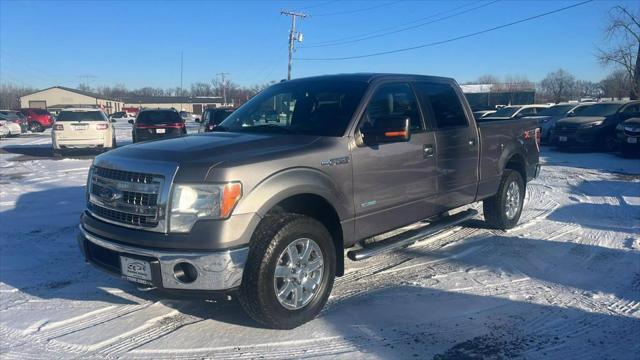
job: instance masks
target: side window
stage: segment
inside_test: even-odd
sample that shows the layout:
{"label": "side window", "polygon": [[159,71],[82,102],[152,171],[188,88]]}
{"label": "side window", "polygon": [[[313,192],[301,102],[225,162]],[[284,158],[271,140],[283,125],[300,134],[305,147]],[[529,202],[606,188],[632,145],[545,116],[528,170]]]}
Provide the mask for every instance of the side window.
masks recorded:
{"label": "side window", "polygon": [[419,114],[417,100],[409,84],[403,83],[393,84],[383,85],[377,89],[368,104],[364,116],[364,120],[360,126],[375,126],[377,122],[396,116],[404,116],[410,118],[410,125],[413,132],[423,131],[424,127]]}
{"label": "side window", "polygon": [[205,110],[202,117],[202,121],[200,121],[204,124],[207,124],[209,122],[209,118],[210,118],[211,111],[207,110]]}
{"label": "side window", "polygon": [[460,127],[465,127],[469,125],[460,100],[456,92],[450,85],[445,84],[420,82],[416,84],[416,88],[423,104],[429,104],[433,112],[435,118],[436,128],[441,129]]}
{"label": "side window", "polygon": [[636,113],[640,111],[640,105],[636,104],[632,104],[634,105],[630,105],[625,108],[622,113],[627,114]]}
{"label": "side window", "polygon": [[519,114],[519,115],[524,116],[531,116],[536,114],[536,112],[535,108],[526,108],[522,110],[521,110]]}

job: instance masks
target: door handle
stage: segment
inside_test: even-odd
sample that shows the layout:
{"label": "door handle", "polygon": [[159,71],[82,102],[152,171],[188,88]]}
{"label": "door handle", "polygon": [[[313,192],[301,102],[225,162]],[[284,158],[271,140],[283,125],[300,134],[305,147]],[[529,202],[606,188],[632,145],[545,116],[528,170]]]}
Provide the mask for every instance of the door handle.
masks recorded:
{"label": "door handle", "polygon": [[429,144],[425,144],[424,146],[423,144],[423,157],[426,158],[433,157],[434,155],[434,149],[433,145]]}
{"label": "door handle", "polygon": [[475,146],[476,141],[474,140],[476,139],[470,139],[468,142],[469,146]]}

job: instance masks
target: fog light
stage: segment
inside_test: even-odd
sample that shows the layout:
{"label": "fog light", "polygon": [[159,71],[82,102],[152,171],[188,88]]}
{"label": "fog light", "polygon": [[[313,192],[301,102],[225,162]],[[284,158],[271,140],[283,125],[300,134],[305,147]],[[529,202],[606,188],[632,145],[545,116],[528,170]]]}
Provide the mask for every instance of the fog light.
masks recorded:
{"label": "fog light", "polygon": [[185,262],[180,262],[174,266],[174,276],[179,282],[187,284],[194,282],[197,278],[198,274],[196,268],[192,264]]}

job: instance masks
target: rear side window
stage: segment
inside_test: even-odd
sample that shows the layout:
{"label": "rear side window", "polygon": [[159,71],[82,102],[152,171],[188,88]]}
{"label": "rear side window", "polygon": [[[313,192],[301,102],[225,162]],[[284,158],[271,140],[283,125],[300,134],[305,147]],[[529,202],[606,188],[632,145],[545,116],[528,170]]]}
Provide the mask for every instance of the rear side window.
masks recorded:
{"label": "rear side window", "polygon": [[39,109],[34,109],[33,112],[38,115],[48,115],[50,114],[47,110]]}
{"label": "rear side window", "polygon": [[136,122],[140,124],[160,124],[181,123],[182,119],[178,113],[173,111],[142,111],[138,116]]}
{"label": "rear side window", "polygon": [[420,82],[416,84],[416,89],[421,97],[421,101],[425,104],[429,104],[433,112],[435,118],[435,122],[438,129],[468,126],[468,122],[460,100],[454,89],[449,84],[428,83]]}
{"label": "rear side window", "polygon": [[61,111],[57,118],[57,122],[64,121],[107,121],[107,119],[101,111]]}

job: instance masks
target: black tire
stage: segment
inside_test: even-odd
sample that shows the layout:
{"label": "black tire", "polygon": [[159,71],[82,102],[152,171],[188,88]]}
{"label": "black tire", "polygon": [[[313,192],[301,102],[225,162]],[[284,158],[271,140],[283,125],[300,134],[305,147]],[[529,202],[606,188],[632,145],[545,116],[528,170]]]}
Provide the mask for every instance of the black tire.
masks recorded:
{"label": "black tire", "polygon": [[111,149],[115,149],[117,146],[117,144],[115,136],[112,139],[112,144]]}
{"label": "black tire", "polygon": [[53,157],[55,158],[59,158],[63,156],[63,151],[60,149],[53,149]]}
{"label": "black tire", "polygon": [[29,124],[29,128],[31,132],[43,132],[44,130],[43,126],[39,123],[35,121],[34,121]]}
{"label": "black tire", "polygon": [[[318,220],[302,215],[279,212],[265,217],[254,232],[239,294],[240,303],[249,316],[259,323],[271,328],[282,329],[291,329],[301,325],[315,318],[324,306],[331,292],[335,276],[336,262],[336,254],[333,241],[328,231]],[[300,238],[308,238],[313,240],[320,248],[323,258],[323,268],[322,279],[317,292],[307,305],[297,310],[291,310],[284,307],[278,300],[274,286],[274,273],[280,255],[291,243]]]}
{"label": "black tire", "polygon": [[[491,228],[504,230],[512,228],[517,224],[522,211],[526,189],[524,181],[520,173],[509,169],[505,169],[498,191],[494,196],[483,201],[483,209],[485,221]],[[511,183],[515,182],[519,190],[519,202],[517,211],[513,217],[509,218],[506,213],[507,203],[507,191]]]}

